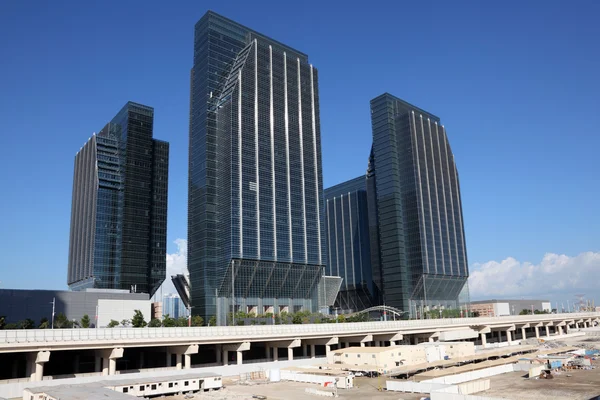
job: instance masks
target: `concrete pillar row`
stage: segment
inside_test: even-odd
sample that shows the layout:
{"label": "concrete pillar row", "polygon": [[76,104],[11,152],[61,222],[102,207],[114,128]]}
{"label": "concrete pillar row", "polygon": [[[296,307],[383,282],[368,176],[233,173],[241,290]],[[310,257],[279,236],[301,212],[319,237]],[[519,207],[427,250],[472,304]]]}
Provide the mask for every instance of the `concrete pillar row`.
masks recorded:
{"label": "concrete pillar row", "polygon": [[105,349],[96,351],[96,367],[98,367],[98,357],[100,357],[102,361],[102,376],[110,375],[114,375],[116,372],[116,359],[123,357],[124,352],[124,348],[115,348],[113,349]]}
{"label": "concrete pillar row", "polygon": [[174,346],[167,350],[168,354],[176,354],[176,369],[181,371],[182,367],[189,370],[191,367],[191,354],[197,354],[199,350],[199,344],[190,344],[192,345],[180,346]]}

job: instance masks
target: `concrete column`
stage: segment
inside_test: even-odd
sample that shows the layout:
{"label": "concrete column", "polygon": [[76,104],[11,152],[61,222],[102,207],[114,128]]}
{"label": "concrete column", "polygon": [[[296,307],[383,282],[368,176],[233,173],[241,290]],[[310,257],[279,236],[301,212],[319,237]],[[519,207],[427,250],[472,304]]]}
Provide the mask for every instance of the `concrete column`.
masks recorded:
{"label": "concrete column", "polygon": [[521,330],[521,338],[522,340],[526,339],[526,328],[522,327]]}
{"label": "concrete column", "polygon": [[512,331],[508,330],[506,331],[507,341],[509,344],[512,340],[511,336],[511,332]]}
{"label": "concrete column", "polygon": [[486,333],[480,333],[481,341],[482,345],[485,346],[487,342],[486,339],[487,336]]}
{"label": "concrete column", "polygon": [[390,341],[390,346],[396,346],[396,342],[394,341]]}
{"label": "concrete column", "polygon": [[562,336],[563,334],[563,330],[562,326],[558,326],[558,334]]}
{"label": "concrete column", "polygon": [[108,370],[109,375],[115,375],[116,369],[116,358],[109,358],[109,372]]}
{"label": "concrete column", "polygon": [[360,347],[365,347],[365,343],[364,342],[360,342]]}
{"label": "concrete column", "polygon": [[12,364],[11,378],[13,379],[18,378],[18,359],[15,359]]}
{"label": "concrete column", "polygon": [[308,355],[308,345],[304,344],[302,347],[303,351],[303,357],[307,357]]}
{"label": "concrete column", "polygon": [[25,373],[26,377],[31,377],[32,373],[32,367],[33,363],[30,361],[30,357],[28,356],[27,355],[26,364],[26,371]]}
{"label": "concrete column", "polygon": [[537,326],[535,326],[535,330],[536,338],[538,339],[540,338],[539,333],[539,327]]}
{"label": "concrete column", "polygon": [[329,345],[327,345],[325,346],[326,350],[326,356],[330,356],[329,355],[331,351],[331,346]]}
{"label": "concrete column", "polygon": [[79,369],[80,359],[79,354],[75,354],[73,360],[73,370],[75,374],[79,373]]}
{"label": "concrete column", "polygon": [[265,358],[268,362],[270,359],[270,349],[266,344],[265,349]]}
{"label": "concrete column", "polygon": [[500,342],[498,343],[502,342],[502,331],[497,331],[498,342]]}
{"label": "concrete column", "polygon": [[98,356],[95,356],[95,367],[94,371],[97,372],[102,372],[102,357]]}
{"label": "concrete column", "polygon": [[278,349],[277,347],[273,347],[272,349],[273,355],[273,361],[278,361]]}
{"label": "concrete column", "polygon": [[178,353],[176,353],[176,368],[177,370],[181,370],[182,368],[182,355]]}
{"label": "concrete column", "polygon": [[430,342],[434,342],[434,338],[432,337],[431,337],[427,340]]}
{"label": "concrete column", "polygon": [[36,362],[35,367],[35,377],[34,381],[42,381],[43,379],[43,375],[44,363],[38,362]]}
{"label": "concrete column", "polygon": [[184,369],[191,369],[191,354],[184,354]]}
{"label": "concrete column", "polygon": [[171,367],[172,365],[172,356],[170,352],[168,350],[166,353],[166,367]]}
{"label": "concrete column", "polygon": [[141,370],[143,368],[144,364],[144,352],[140,352],[139,355],[139,359],[138,363],[139,367],[137,367]]}
{"label": "concrete column", "polygon": [[243,352],[241,351],[237,351],[237,365],[242,365],[243,363]]}
{"label": "concrete column", "polygon": [[550,333],[549,326],[547,326],[545,327],[546,333],[546,337],[550,337]]}
{"label": "concrete column", "polygon": [[109,375],[109,358],[104,358],[103,356],[102,361],[102,376],[106,376]]}
{"label": "concrete column", "polygon": [[43,374],[44,364],[49,361],[50,353],[49,351],[40,351],[35,353],[29,354],[27,358],[29,376],[31,381],[43,381]]}
{"label": "concrete column", "polygon": [[226,366],[228,365],[228,350],[224,349],[223,351],[222,349],[222,355],[223,365]]}
{"label": "concrete column", "polygon": [[222,351],[220,347],[215,347],[215,352],[216,362],[217,364],[221,364],[222,362]]}
{"label": "concrete column", "polygon": [[316,357],[315,352],[316,354],[315,348],[315,344],[311,344],[310,347],[310,355],[313,360]]}
{"label": "concrete column", "polygon": [[293,348],[289,347],[288,350],[288,360],[292,360],[294,359],[293,352]]}

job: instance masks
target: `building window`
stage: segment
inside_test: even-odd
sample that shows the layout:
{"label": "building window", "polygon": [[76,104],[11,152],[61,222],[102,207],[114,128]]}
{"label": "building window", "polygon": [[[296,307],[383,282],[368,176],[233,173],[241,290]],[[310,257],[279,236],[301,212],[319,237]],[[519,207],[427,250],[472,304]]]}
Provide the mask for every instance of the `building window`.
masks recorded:
{"label": "building window", "polygon": [[141,385],[139,388],[140,391],[144,391],[145,390],[145,386]]}
{"label": "building window", "polygon": [[169,382],[169,388],[172,388],[173,387],[173,383],[171,382]]}
{"label": "building window", "polygon": [[184,386],[189,386],[189,381],[184,381]]}
{"label": "building window", "polygon": [[122,388],[123,393],[128,393],[129,389],[128,387],[123,387],[125,388]]}
{"label": "building window", "polygon": [[157,389],[157,385],[156,384],[152,384],[151,386],[151,390],[156,390]]}

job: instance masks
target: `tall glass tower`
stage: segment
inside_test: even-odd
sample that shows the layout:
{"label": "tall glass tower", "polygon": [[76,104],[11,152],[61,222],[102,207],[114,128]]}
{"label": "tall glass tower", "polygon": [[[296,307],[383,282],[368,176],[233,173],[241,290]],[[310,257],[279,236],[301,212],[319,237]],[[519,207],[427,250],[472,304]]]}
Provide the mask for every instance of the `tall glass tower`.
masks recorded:
{"label": "tall glass tower", "polygon": [[423,307],[439,306],[456,307],[462,290],[467,290],[468,269],[459,179],[457,170],[446,132],[438,117],[387,93],[371,100],[373,146],[370,161],[371,190],[375,192],[376,205],[372,208],[377,214],[379,257],[379,265],[374,273],[375,283],[382,290],[384,303],[414,314]]}
{"label": "tall glass tower", "polygon": [[129,290],[133,287],[138,291],[153,295],[165,278],[166,272],[166,240],[169,143],[152,139],[154,110],[144,105],[128,102],[115,117],[99,133],[92,136],[76,155],[75,160],[68,269],[68,284],[73,291],[88,288],[122,289]]}
{"label": "tall glass tower", "polygon": [[330,276],[338,276],[342,278],[342,285],[337,297],[335,306],[343,312],[356,312],[377,305],[373,282],[374,281],[371,266],[371,250],[367,193],[367,176],[363,175],[324,190],[326,219],[326,226],[328,253],[328,261],[325,273]]}
{"label": "tall glass tower", "polygon": [[317,70],[309,63],[307,55],[210,11],[195,24],[194,65],[191,72],[190,148],[189,161],[188,267],[191,281],[192,312],[207,318],[216,315],[220,324],[231,310],[261,313],[317,309],[317,287],[323,272],[325,260],[322,221],[323,210],[318,82]]}

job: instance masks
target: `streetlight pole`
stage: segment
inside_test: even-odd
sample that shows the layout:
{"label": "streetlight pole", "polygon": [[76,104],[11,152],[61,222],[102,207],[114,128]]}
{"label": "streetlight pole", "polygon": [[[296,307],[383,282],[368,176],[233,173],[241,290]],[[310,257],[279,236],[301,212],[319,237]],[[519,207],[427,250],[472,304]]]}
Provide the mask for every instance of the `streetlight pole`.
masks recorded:
{"label": "streetlight pole", "polygon": [[53,297],[52,306],[52,312],[51,329],[55,328],[54,327],[54,323],[55,311],[55,297]]}

